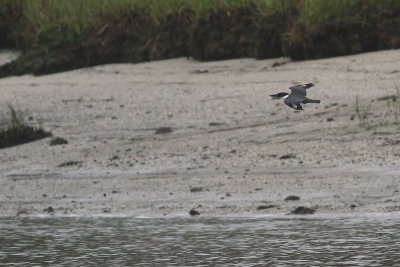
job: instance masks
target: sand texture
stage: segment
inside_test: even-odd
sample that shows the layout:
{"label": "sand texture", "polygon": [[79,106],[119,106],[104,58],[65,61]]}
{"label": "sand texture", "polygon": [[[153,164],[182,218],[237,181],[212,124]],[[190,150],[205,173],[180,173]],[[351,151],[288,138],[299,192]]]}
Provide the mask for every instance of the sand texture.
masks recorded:
{"label": "sand texture", "polygon": [[[387,213],[400,211],[400,99],[395,98],[400,94],[400,50],[392,50],[343,57],[293,63],[284,58],[268,60],[240,59],[202,63],[183,58],[137,64],[117,64],[100,66],[39,77],[29,75],[0,79],[0,122],[5,123],[8,116],[6,102],[11,103],[27,123],[52,131],[53,137],[0,150],[0,216],[53,215],[85,215],[167,216],[186,215],[193,207],[202,215],[287,214],[299,206],[313,208],[317,214],[334,213]],[[316,87],[309,89],[308,97],[321,100],[321,104],[307,104],[301,112],[288,108],[282,101],[270,99],[269,94],[288,91],[290,85],[313,82]],[[65,138],[69,144],[49,145],[54,137]],[[300,200],[284,201],[290,195],[298,196]]]}

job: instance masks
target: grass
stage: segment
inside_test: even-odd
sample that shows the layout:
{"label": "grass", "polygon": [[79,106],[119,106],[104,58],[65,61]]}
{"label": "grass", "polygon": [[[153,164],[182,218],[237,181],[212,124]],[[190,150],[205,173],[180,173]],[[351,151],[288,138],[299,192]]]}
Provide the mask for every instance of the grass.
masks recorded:
{"label": "grass", "polygon": [[310,59],[400,47],[400,38],[398,32],[400,21],[400,1],[394,0],[202,0],[69,0],[43,0],[39,1],[23,0],[2,0],[0,4],[0,47],[21,49],[23,53],[19,59],[0,68],[0,76],[19,75],[27,73],[42,74],[113,62],[136,62],[185,56],[200,60],[213,60],[244,57],[266,58],[288,56],[295,60]]}
{"label": "grass", "polygon": [[24,123],[18,116],[16,111],[12,105],[8,103],[8,108],[10,112],[10,124],[0,129],[0,149],[34,141],[47,137],[51,136],[51,133],[43,130],[44,129],[32,127]]}
{"label": "grass", "polygon": [[[355,103],[355,112],[357,116],[358,120],[359,126],[365,129],[372,129],[382,127],[395,127],[394,131],[398,132],[398,127],[400,124],[400,101],[399,103],[400,95],[400,87],[396,85],[396,94],[380,97],[375,100],[378,100],[370,103],[371,104],[366,105],[361,102],[358,96],[356,96]],[[371,112],[375,110],[381,111],[377,114]],[[386,105],[383,108],[382,105]]]}

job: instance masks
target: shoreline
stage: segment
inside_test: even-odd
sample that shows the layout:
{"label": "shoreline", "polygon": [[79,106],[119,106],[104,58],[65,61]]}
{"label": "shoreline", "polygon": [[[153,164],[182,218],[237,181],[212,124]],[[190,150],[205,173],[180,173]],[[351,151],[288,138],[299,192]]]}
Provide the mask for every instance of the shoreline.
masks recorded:
{"label": "shoreline", "polygon": [[[29,124],[39,125],[57,137],[65,138],[69,144],[50,146],[51,138],[3,149],[0,155],[0,216],[85,216],[127,214],[127,216],[190,216],[188,211],[194,208],[203,216],[233,216],[242,214],[283,216],[299,206],[316,209],[312,216],[335,214],[398,214],[400,207],[399,179],[400,169],[398,106],[397,101],[379,99],[396,94],[397,84],[400,79],[400,50],[390,50],[342,57],[300,62],[290,62],[277,66],[283,59],[258,60],[240,59],[211,62],[196,62],[183,58],[136,64],[111,64],[37,77],[28,75],[0,79],[0,88],[4,96],[0,111],[6,117],[5,103],[10,101]],[[309,91],[309,98],[321,99],[321,105],[307,104],[302,112],[296,112],[279,101],[270,100],[269,94],[286,91],[290,85],[312,82],[317,85]],[[301,197],[299,201],[284,201],[290,195]],[[358,102],[360,115],[356,111],[356,98]],[[268,207],[257,211],[263,205]]]}

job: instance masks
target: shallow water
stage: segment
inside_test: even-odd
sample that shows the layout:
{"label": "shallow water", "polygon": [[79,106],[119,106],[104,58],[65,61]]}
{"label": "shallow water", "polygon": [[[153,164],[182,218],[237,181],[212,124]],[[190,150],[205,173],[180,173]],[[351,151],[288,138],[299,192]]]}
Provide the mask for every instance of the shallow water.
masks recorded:
{"label": "shallow water", "polygon": [[14,218],[0,218],[0,266],[41,266],[45,265],[70,266],[207,266],[341,266],[400,266],[400,216],[386,215],[373,215],[360,217],[260,217],[256,218],[242,217],[230,217],[208,218],[203,217],[147,218]]}

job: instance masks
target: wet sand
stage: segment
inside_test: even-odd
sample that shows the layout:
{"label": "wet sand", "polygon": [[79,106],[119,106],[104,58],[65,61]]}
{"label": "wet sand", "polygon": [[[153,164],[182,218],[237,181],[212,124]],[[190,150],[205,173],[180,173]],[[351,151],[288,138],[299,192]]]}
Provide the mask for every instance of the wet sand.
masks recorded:
{"label": "wet sand", "polygon": [[[343,57],[301,62],[291,62],[285,58],[266,60],[240,59],[203,63],[184,58],[137,64],[113,64],[37,77],[29,75],[0,79],[1,100],[0,111],[1,121],[8,117],[5,103],[10,102],[27,122],[51,131],[54,137],[63,137],[69,144],[50,146],[51,138],[0,150],[0,216],[70,215],[189,216],[189,210],[194,208],[203,215],[287,214],[299,206],[313,208],[317,214],[336,213],[388,213],[400,211],[399,181],[400,177],[400,99],[381,100],[385,97],[400,95],[400,50],[392,50]],[[290,85],[314,82],[308,96],[313,99],[321,99],[321,104],[307,104],[301,113],[289,108],[280,101],[270,99],[269,94],[286,91]],[[284,201],[290,195],[299,196],[300,200]],[[0,60],[11,58],[3,55]]]}

